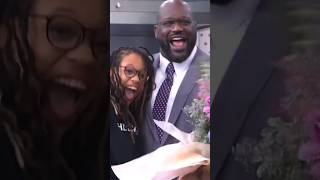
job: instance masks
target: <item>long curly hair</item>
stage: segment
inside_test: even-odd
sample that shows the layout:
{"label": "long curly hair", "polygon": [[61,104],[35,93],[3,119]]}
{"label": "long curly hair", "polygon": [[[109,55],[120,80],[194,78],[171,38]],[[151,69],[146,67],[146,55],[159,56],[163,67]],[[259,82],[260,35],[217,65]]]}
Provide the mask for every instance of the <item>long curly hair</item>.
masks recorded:
{"label": "long curly hair", "polygon": [[[135,127],[137,133],[139,132],[139,128],[143,122],[144,117],[146,110],[147,104],[152,94],[154,87],[154,77],[153,58],[151,54],[149,53],[147,49],[143,48],[126,47],[122,47],[113,52],[111,58],[110,68],[111,72],[110,81],[110,96],[112,103],[118,111],[118,118],[119,122],[124,123],[128,129],[134,129]],[[146,73],[148,77],[146,80],[144,88],[141,94],[137,96],[133,103],[128,106],[126,101],[124,98],[124,88],[121,84],[121,80],[119,74],[119,67],[123,58],[133,53],[138,55],[142,58],[145,68]]]}
{"label": "long curly hair", "polygon": [[105,169],[100,167],[104,167],[106,149],[105,145],[106,141],[106,109],[108,101],[104,98],[108,91],[101,92],[102,96],[92,101],[85,110],[80,118],[64,135],[59,145],[55,144],[53,138],[53,132],[52,128],[45,119],[41,118],[40,114],[42,105],[42,99],[44,86],[37,74],[35,68],[35,59],[31,48],[28,42],[28,25],[29,11],[33,2],[32,0],[2,0],[0,3],[0,22],[1,34],[4,38],[4,43],[0,44],[0,130],[6,130],[11,141],[14,145],[16,158],[24,176],[28,179],[88,179],[92,178],[99,179],[105,179]]}

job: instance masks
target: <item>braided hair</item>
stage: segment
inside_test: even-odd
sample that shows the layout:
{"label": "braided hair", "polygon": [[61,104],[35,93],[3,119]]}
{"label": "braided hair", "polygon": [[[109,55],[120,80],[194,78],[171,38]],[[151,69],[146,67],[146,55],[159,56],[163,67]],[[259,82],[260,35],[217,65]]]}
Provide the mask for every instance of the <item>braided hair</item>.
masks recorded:
{"label": "braided hair", "polygon": [[[151,54],[149,53],[147,49],[143,48],[126,47],[122,47],[117,50],[113,51],[111,58],[110,68],[111,72],[110,81],[110,96],[112,104],[114,105],[118,113],[117,116],[119,122],[124,123],[127,129],[136,129],[136,133],[139,133],[139,128],[143,122],[144,116],[146,111],[147,103],[151,97],[154,86],[154,77],[153,58]],[[119,74],[119,67],[123,58],[131,54],[136,54],[140,56],[143,61],[145,67],[145,71],[147,75],[146,81],[142,93],[138,95],[132,103],[129,106],[124,98],[124,88],[121,84],[121,80]],[[133,137],[133,131],[131,131],[131,137]],[[134,143],[134,137],[133,140]]]}

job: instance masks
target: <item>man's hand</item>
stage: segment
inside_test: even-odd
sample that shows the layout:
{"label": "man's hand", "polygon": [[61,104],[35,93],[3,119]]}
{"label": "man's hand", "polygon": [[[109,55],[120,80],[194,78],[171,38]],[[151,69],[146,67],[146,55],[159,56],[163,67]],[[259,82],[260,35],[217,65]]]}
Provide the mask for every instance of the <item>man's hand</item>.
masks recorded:
{"label": "man's hand", "polygon": [[210,165],[202,165],[204,166],[200,166],[197,170],[182,177],[177,180],[210,180]]}

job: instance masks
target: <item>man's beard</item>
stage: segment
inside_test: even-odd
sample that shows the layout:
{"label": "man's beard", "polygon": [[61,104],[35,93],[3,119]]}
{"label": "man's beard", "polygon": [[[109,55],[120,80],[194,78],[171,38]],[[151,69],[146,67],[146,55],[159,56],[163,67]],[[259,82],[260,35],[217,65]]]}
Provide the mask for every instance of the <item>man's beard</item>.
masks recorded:
{"label": "man's beard", "polygon": [[161,49],[161,54],[170,61],[180,63],[186,60],[190,55],[195,45],[195,42],[193,43],[189,41],[187,42],[187,46],[185,52],[182,56],[178,56],[174,55],[172,51],[173,51],[170,46],[170,42],[159,40],[157,41],[159,42]]}

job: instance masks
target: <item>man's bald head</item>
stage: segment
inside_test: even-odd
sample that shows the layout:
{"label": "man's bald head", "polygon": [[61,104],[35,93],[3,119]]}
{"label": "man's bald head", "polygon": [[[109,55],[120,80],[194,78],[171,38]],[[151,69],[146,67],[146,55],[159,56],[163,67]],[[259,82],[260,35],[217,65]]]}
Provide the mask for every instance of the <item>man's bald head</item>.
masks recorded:
{"label": "man's bald head", "polygon": [[190,14],[193,19],[193,15],[191,7],[188,3],[182,0],[167,0],[163,2],[160,6],[158,16],[158,20],[159,22],[159,18],[163,15],[164,12],[165,14],[166,10],[167,9],[174,6],[177,7],[182,7],[187,10]]}
{"label": "man's bald head", "polygon": [[187,59],[190,54],[195,46],[196,40],[196,23],[193,18],[191,7],[188,3],[181,0],[167,0],[161,4],[159,9],[158,22],[155,28],[155,36],[159,43],[161,48],[161,54],[165,57],[171,61],[180,63]]}

